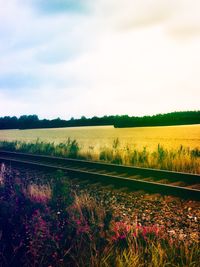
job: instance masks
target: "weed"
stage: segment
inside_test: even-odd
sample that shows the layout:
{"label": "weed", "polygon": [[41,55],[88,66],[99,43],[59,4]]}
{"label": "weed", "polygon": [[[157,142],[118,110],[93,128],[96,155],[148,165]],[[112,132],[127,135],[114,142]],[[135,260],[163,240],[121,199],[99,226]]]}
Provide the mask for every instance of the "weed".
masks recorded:
{"label": "weed", "polygon": [[164,227],[160,227],[156,225],[146,226],[138,225],[137,220],[131,224],[125,221],[120,221],[115,217],[112,209],[107,210],[103,204],[87,193],[79,192],[75,192],[66,178],[60,171],[54,175],[55,179],[47,183],[38,183],[39,178],[34,179],[27,185],[26,177],[20,176],[20,180],[17,174],[10,170],[4,165],[1,169],[4,175],[4,185],[0,192],[0,259],[2,266],[89,266],[93,267],[98,266],[104,267],[109,266],[125,266],[129,267],[136,266],[142,267],[147,266],[186,266],[197,267],[200,259],[200,252],[198,242],[190,243],[182,239],[171,239]]}

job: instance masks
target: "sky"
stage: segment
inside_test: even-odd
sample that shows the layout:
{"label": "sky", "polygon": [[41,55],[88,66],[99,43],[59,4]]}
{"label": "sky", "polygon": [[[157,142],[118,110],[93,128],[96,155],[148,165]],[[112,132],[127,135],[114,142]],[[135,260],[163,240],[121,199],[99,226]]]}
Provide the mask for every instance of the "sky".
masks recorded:
{"label": "sky", "polygon": [[55,118],[59,117],[63,119],[79,118],[83,115],[87,117],[122,114],[127,114],[131,116],[139,116],[176,111],[195,110],[200,110],[200,0],[61,0],[0,0],[0,116],[16,116],[36,114],[41,118]]}

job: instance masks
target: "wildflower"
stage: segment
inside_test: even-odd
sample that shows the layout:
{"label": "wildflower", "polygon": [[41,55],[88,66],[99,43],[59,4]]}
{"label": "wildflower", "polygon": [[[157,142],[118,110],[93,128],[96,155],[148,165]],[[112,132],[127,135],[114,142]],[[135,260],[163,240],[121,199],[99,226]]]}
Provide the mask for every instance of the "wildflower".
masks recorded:
{"label": "wildflower", "polygon": [[129,233],[130,233],[132,229],[131,225],[128,224],[124,222],[115,222],[113,226],[113,233],[114,235],[110,238],[114,241],[116,241],[118,239],[125,239]]}
{"label": "wildflower", "polygon": [[88,224],[86,223],[83,225],[79,225],[77,229],[77,234],[85,233],[89,233],[90,232],[90,228]]}
{"label": "wildflower", "polygon": [[153,226],[136,226],[135,232],[133,233],[133,237],[137,237],[140,233],[144,239],[147,239],[147,235],[152,234],[156,236],[158,236],[160,232],[160,231],[162,228],[155,225],[151,225]]}

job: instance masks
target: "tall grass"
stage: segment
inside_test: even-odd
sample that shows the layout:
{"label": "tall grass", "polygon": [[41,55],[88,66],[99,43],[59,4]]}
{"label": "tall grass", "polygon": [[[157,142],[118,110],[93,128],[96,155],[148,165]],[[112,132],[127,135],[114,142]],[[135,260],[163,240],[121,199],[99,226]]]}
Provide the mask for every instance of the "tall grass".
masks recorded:
{"label": "tall grass", "polygon": [[114,148],[105,147],[100,151],[99,158],[101,160],[117,164],[121,164],[130,165],[141,167],[162,169],[183,172],[195,173],[200,174],[200,151],[198,148],[194,149],[190,149],[189,147],[183,147],[182,144],[179,148],[171,149],[167,149],[159,144],[158,143],[157,149],[153,151],[149,151],[145,146],[140,150],[130,146],[122,147],[118,146]]}
{"label": "tall grass", "polygon": [[71,157],[74,158],[78,157],[80,148],[76,140],[71,140],[69,137],[64,143],[54,144],[54,142],[50,143],[41,141],[38,138],[35,142],[31,143],[30,142],[14,141],[10,142],[4,141],[0,141],[0,148],[2,149],[6,149],[10,151],[18,151],[32,153],[45,154],[55,156]]}
{"label": "tall grass", "polygon": [[71,140],[69,137],[66,142],[58,144],[50,143],[43,142],[38,139],[33,143],[28,143],[20,141],[6,142],[8,141],[0,141],[0,148],[13,151],[19,151],[32,153],[45,154],[55,156],[78,158],[93,160],[98,160],[112,163],[117,164],[121,164],[142,167],[153,168],[193,173],[200,174],[200,150],[198,147],[194,149],[187,147],[183,147],[182,145],[178,148],[168,149],[158,144],[156,149],[153,152],[144,147],[140,150],[131,145],[121,146],[120,142],[118,138],[113,141],[113,145],[110,147],[106,146],[100,149],[98,155],[94,154],[93,148],[89,147],[87,152],[83,152],[80,147],[76,140]]}

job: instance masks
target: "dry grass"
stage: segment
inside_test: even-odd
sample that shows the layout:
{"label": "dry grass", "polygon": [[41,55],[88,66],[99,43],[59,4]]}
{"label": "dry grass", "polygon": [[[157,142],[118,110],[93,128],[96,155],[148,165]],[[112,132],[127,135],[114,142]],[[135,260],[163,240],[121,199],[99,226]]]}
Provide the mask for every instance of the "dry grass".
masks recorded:
{"label": "dry grass", "polygon": [[157,149],[150,151],[145,146],[142,150],[138,150],[133,147],[126,146],[124,149],[119,146],[115,148],[106,147],[100,152],[99,156],[100,160],[117,164],[131,165],[141,167],[161,169],[170,170],[181,172],[186,172],[200,174],[200,149],[196,148],[191,150],[189,147],[184,147],[181,145],[180,147],[172,149],[168,149],[158,144]]}
{"label": "dry grass", "polygon": [[50,185],[47,184],[43,185],[31,184],[27,186],[27,187],[24,191],[25,195],[32,201],[35,202],[46,203],[51,199],[52,195],[52,191]]}

